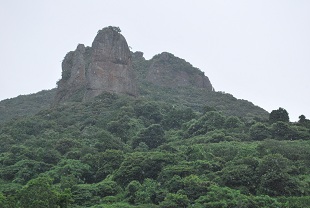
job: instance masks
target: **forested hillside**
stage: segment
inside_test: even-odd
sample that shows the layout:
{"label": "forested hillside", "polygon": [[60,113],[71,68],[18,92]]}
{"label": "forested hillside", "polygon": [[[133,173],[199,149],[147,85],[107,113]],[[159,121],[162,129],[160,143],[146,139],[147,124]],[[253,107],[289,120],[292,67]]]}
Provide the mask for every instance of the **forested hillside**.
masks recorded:
{"label": "forested hillside", "polygon": [[287,112],[281,108],[272,112],[269,119],[258,119],[228,115],[215,107],[206,105],[198,110],[176,102],[172,104],[163,100],[152,100],[148,96],[136,98],[130,96],[105,93],[89,102],[70,103],[41,111],[35,115],[0,124],[0,139],[2,144],[0,148],[0,207],[43,207],[159,207],[163,208],[186,207],[309,207],[310,201],[310,167],[310,121],[302,115],[298,123],[289,123]]}
{"label": "forested hillside", "polygon": [[0,101],[0,123],[3,122],[11,120],[11,119],[30,115],[33,115],[37,113],[41,110],[50,108],[51,103],[53,102],[56,91],[56,89],[51,89],[53,90],[44,90],[37,93],[32,94],[28,95],[21,95],[17,97]]}
{"label": "forested hillside", "polygon": [[156,55],[150,60],[145,59],[142,52],[130,52],[128,45],[119,28],[110,26],[99,31],[91,47],[79,44],[75,51],[68,52],[62,63],[62,77],[57,83],[57,89],[41,91],[35,94],[0,101],[0,208],[187,208],[301,208],[310,207],[310,121],[302,114],[298,122],[290,123],[288,113],[284,108],[275,109],[270,113],[248,101],[238,99],[227,93],[215,91],[208,77],[201,71],[184,60],[166,52]]}
{"label": "forested hillside", "polygon": [[[204,106],[211,106],[222,112],[226,115],[230,115],[239,116],[247,118],[268,119],[268,112],[248,101],[238,99],[229,93],[219,92],[202,88],[198,88],[194,86],[165,86],[157,85],[147,80],[147,74],[151,65],[155,62],[158,63],[160,55],[155,56],[149,60],[144,60],[142,52],[132,53],[133,68],[135,72],[137,81],[137,97],[142,97],[149,100],[160,100],[171,104],[185,107],[189,107],[197,111],[201,111]],[[49,109],[53,105],[55,96],[57,89],[50,90],[45,90],[29,95],[21,95],[17,97],[0,101],[0,123],[8,121],[15,118],[31,115],[34,115],[41,110]],[[189,63],[184,60],[169,54],[170,59],[159,62],[166,67],[168,71],[186,71],[195,74],[203,74],[200,70],[194,67]],[[79,90],[66,101],[66,104],[79,103],[83,101],[83,90]],[[166,82],[170,82],[173,84],[172,80],[169,80],[168,78],[164,78]]]}

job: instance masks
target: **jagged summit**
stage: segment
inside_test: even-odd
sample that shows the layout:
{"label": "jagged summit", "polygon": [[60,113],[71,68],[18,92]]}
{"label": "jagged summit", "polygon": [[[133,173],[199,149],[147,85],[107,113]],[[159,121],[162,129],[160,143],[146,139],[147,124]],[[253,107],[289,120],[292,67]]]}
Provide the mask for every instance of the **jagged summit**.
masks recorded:
{"label": "jagged summit", "polygon": [[208,77],[203,74],[205,73],[199,70],[199,69],[194,67],[183,59],[177,57],[172,54],[167,52],[163,52],[163,53],[156,55],[151,59],[151,63],[147,74],[146,79],[150,82],[156,85],[162,86],[173,87],[188,87],[188,86],[200,88],[204,88],[208,90],[214,90]]}
{"label": "jagged summit", "polygon": [[84,100],[89,100],[103,92],[123,93],[132,95],[136,95],[136,85],[134,73],[132,68],[130,51],[127,43],[124,37],[120,33],[119,28],[109,26],[98,31],[97,35],[94,40],[91,47],[86,47],[82,44],[78,45],[75,51],[69,52],[65,57],[62,64],[62,77],[58,84],[58,88],[55,99],[55,103],[58,103],[81,98]]}
{"label": "jagged summit", "polygon": [[[120,28],[110,26],[98,31],[91,47],[86,47],[82,44],[78,45],[75,51],[69,52],[65,57],[62,63],[62,78],[58,83],[58,87],[54,104],[70,101],[87,101],[105,92],[119,93],[132,95],[136,96],[138,94],[136,74],[139,70],[137,68],[143,68],[144,74],[144,81],[160,86],[167,87],[192,87],[203,88],[209,90],[214,90],[208,78],[204,73],[187,62],[167,52],[156,55],[150,60],[145,60],[142,52],[138,52],[132,53],[129,49],[128,45],[124,36],[120,34]],[[134,62],[148,62],[139,66],[131,64]]]}

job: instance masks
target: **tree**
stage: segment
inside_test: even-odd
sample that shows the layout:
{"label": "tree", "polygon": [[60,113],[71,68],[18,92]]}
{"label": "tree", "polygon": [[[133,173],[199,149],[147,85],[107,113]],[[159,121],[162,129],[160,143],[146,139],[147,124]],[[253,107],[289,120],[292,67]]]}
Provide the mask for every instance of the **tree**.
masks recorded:
{"label": "tree", "polygon": [[163,127],[166,129],[178,129],[182,127],[182,124],[189,121],[195,117],[195,113],[194,112],[191,108],[181,109],[175,108],[171,108],[173,109],[166,114],[165,114],[163,122]]}
{"label": "tree", "polygon": [[5,208],[9,208],[7,199],[0,191],[0,207]]}
{"label": "tree", "polygon": [[187,137],[201,135],[205,134],[210,131],[212,131],[218,129],[222,129],[225,125],[225,117],[220,113],[216,111],[211,111],[204,114],[204,115],[197,120],[194,119],[188,122],[184,125],[187,129],[186,134]]}
{"label": "tree", "polygon": [[21,190],[20,195],[20,204],[21,204],[23,208],[56,208],[58,207],[57,202],[57,196],[56,192],[52,189],[51,185],[52,183],[52,179],[44,177],[38,177],[40,178],[33,179],[26,184]]}
{"label": "tree", "polygon": [[263,140],[267,138],[272,135],[271,134],[270,131],[265,124],[258,122],[256,123],[250,127],[249,131],[250,133],[251,138],[254,140]]}
{"label": "tree", "polygon": [[164,201],[160,203],[160,207],[163,208],[186,208],[188,207],[190,202],[187,196],[186,195],[178,194],[178,193],[176,194],[168,193]]}
{"label": "tree", "polygon": [[206,105],[204,106],[203,106],[202,110],[204,114],[208,112],[215,111],[217,111],[215,107]]}
{"label": "tree", "polygon": [[280,107],[278,110],[274,110],[270,113],[269,117],[269,121],[272,123],[274,123],[280,121],[285,122],[289,122],[289,117],[288,113],[285,109]]}
{"label": "tree", "polygon": [[146,128],[141,131],[137,137],[133,144],[134,147],[137,147],[140,142],[143,142],[151,149],[155,148],[159,146],[164,143],[165,140],[164,135],[164,131],[160,124],[153,124]]}
{"label": "tree", "polygon": [[156,179],[164,166],[171,163],[175,162],[175,156],[172,154],[161,152],[135,152],[130,154],[127,154],[120,167],[114,174],[114,178],[119,184],[123,185],[127,185],[130,181],[135,180],[142,182],[147,178]]}
{"label": "tree", "polygon": [[258,163],[257,159],[252,157],[248,157],[233,163],[231,163],[222,169],[222,174],[221,179],[224,184],[229,187],[234,188],[242,189],[244,191],[252,193],[250,194],[255,194],[256,192],[257,185],[258,179],[258,175],[256,169],[258,165]]}
{"label": "tree", "polygon": [[225,127],[227,128],[234,129],[232,128],[237,128],[243,125],[243,124],[239,118],[235,116],[230,116],[226,119],[225,123]]}
{"label": "tree", "polygon": [[299,117],[299,121],[297,122],[302,123],[303,123],[307,120],[305,116],[304,115],[300,115]]}
{"label": "tree", "polygon": [[305,127],[310,128],[310,120],[309,119],[305,119],[307,118],[303,115],[301,115],[300,114],[298,123]]}
{"label": "tree", "polygon": [[227,208],[234,207],[243,208],[247,208],[248,200],[246,196],[240,193],[240,191],[228,188],[229,187],[221,187],[214,185],[213,184],[207,194],[200,197],[195,201],[198,204],[202,205],[202,207],[219,208]]}
{"label": "tree", "polygon": [[291,127],[288,123],[280,121],[277,122],[271,125],[271,131],[273,138],[281,140],[283,139],[290,140],[294,140],[299,139],[299,137],[296,130]]}
{"label": "tree", "polygon": [[133,203],[135,203],[136,195],[137,191],[139,190],[141,186],[140,182],[136,180],[133,180],[127,185],[126,190],[126,195],[128,199],[129,203],[135,204]]}
{"label": "tree", "polygon": [[270,196],[274,196],[289,195],[294,192],[298,189],[290,177],[289,172],[292,167],[290,161],[279,154],[271,154],[265,156],[262,160],[258,167],[258,172],[260,176],[260,186],[259,190],[262,194],[266,194]]}
{"label": "tree", "polygon": [[198,176],[194,175],[192,175],[185,177],[183,180],[183,186],[184,194],[186,194],[190,200],[194,200],[198,198],[199,198],[199,196],[207,194],[208,189],[210,185],[210,183],[211,182],[200,179]]}

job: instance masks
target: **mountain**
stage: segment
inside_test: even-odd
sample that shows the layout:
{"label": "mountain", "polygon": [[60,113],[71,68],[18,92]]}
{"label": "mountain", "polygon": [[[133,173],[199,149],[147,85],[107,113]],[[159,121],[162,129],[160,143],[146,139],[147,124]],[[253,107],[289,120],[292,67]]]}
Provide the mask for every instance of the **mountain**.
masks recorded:
{"label": "mountain", "polygon": [[119,93],[137,97],[141,96],[153,100],[160,100],[182,106],[190,107],[201,112],[205,106],[210,106],[229,115],[242,116],[240,117],[268,119],[268,112],[261,108],[245,100],[236,99],[232,95],[221,92],[216,92],[209,79],[200,69],[193,67],[190,63],[167,52],[155,55],[152,59],[146,60],[143,56],[143,52],[130,52],[126,39],[121,34],[119,28],[110,26],[99,30],[93,42],[91,48],[80,43],[75,50],[68,52],[62,63],[62,76],[57,85],[57,89],[43,91],[37,94],[19,97],[4,101],[0,101],[0,122],[4,122],[17,116],[32,115],[44,109],[61,104],[65,104],[77,102],[87,102],[104,92]]}
{"label": "mountain", "polygon": [[130,52],[125,39],[121,36],[119,28],[109,27],[99,31],[91,47],[79,44],[76,50],[68,53],[62,64],[62,76],[57,88],[1,101],[0,106],[0,208],[39,208],[43,207],[68,208],[133,208],[222,207],[267,208],[310,207],[310,120],[301,115],[299,122],[290,123],[288,113],[283,107],[269,113],[247,101],[238,99],[229,94],[215,91],[208,77],[201,71],[184,60],[166,52],[156,55],[149,60],[144,59],[142,52]]}

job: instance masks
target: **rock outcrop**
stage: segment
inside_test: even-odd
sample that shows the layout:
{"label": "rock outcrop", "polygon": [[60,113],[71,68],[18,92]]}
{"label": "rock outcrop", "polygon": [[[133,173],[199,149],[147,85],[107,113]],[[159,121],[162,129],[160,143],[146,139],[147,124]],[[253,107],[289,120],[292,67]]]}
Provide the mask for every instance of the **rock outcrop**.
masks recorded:
{"label": "rock outcrop", "polygon": [[85,101],[89,100],[99,95],[104,92],[119,93],[134,95],[136,95],[136,85],[134,72],[132,68],[131,55],[129,48],[125,39],[120,33],[119,28],[113,27],[110,26],[99,31],[93,42],[91,47],[86,47],[82,44],[78,45],[77,49],[68,53],[65,57],[62,63],[62,78],[58,83],[58,88],[55,99],[55,103],[59,103],[72,100],[81,99]]}
{"label": "rock outcrop", "polygon": [[207,76],[203,75],[205,74],[197,68],[194,67],[189,63],[182,59],[176,57],[172,54],[164,52],[155,56],[150,60],[151,62],[146,77],[147,81],[152,83],[156,85],[170,87],[191,87],[204,88],[210,90],[214,90]]}
{"label": "rock outcrop", "polygon": [[105,92],[128,94],[135,96],[137,95],[137,83],[136,74],[140,81],[164,87],[190,87],[203,88],[211,91],[213,88],[207,76],[200,70],[184,60],[176,57],[172,54],[165,52],[155,56],[150,60],[145,60],[142,52],[131,53],[125,39],[120,33],[119,28],[110,26],[99,31],[93,42],[91,47],[86,47],[82,44],[78,45],[75,51],[69,52],[65,57],[62,63],[62,77],[59,81],[54,104],[70,101],[87,101]]}

